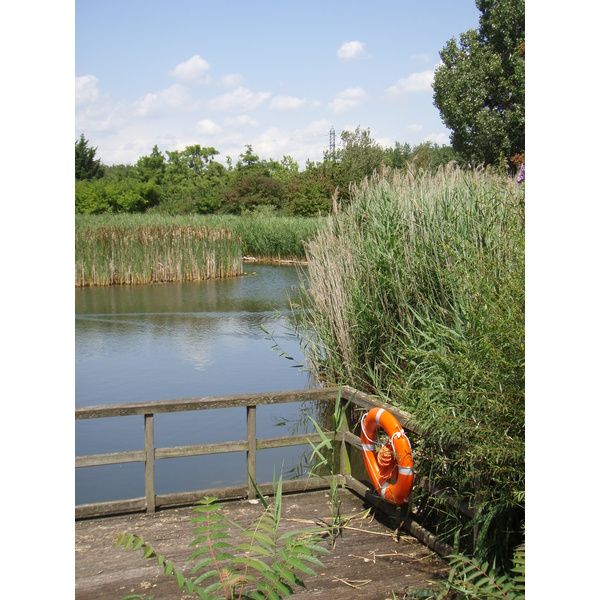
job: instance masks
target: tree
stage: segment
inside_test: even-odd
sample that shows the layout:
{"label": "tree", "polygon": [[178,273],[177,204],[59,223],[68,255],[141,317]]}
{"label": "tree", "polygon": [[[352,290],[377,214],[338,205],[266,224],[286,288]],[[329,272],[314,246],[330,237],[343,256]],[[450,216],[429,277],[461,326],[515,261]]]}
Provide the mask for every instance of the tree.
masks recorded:
{"label": "tree", "polygon": [[89,141],[85,139],[84,134],[81,134],[79,139],[75,144],[75,177],[76,181],[89,180],[97,179],[103,177],[104,173],[104,169],[100,160],[95,158],[97,148],[89,147]]}
{"label": "tree", "polygon": [[440,52],[442,63],[436,70],[433,85],[435,106],[439,109],[443,121],[451,131],[451,140],[454,150],[473,162],[488,164],[524,151],[525,141],[525,61],[524,52],[525,30],[525,0],[476,0],[476,4],[481,13],[478,30],[470,30],[460,35],[460,45],[453,37]]}

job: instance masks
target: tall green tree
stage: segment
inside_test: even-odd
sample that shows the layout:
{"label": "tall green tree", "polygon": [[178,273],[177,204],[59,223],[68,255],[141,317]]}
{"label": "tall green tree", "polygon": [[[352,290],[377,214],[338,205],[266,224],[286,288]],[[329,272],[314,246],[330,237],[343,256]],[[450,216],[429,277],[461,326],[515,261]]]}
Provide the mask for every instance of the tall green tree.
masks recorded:
{"label": "tall green tree", "polygon": [[95,158],[97,148],[93,148],[89,146],[89,141],[85,139],[83,132],[79,139],[75,144],[75,177],[76,181],[91,180],[103,177],[104,173],[104,169],[100,160]]}
{"label": "tall green tree", "polygon": [[460,44],[453,37],[440,52],[442,63],[436,70],[433,83],[434,104],[439,110],[443,121],[451,131],[452,148],[472,162],[488,164],[524,151],[525,143],[525,0],[476,0],[476,4],[481,13],[478,30],[470,30],[460,35]]}

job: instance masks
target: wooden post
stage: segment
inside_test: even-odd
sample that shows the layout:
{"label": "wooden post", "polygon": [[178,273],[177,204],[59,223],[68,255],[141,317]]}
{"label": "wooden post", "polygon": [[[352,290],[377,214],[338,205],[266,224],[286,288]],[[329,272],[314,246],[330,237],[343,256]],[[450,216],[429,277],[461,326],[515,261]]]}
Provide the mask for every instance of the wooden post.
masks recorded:
{"label": "wooden post", "polygon": [[[346,434],[350,432],[349,426],[351,409],[351,402],[348,402],[342,416],[342,422],[340,432],[341,432],[340,449],[340,474],[344,477],[347,475],[352,475],[351,470],[351,464],[349,450],[350,446],[346,439]],[[340,398],[340,402],[344,401]]]}
{"label": "wooden post", "polygon": [[252,479],[257,484],[256,477],[256,406],[246,406],[247,418],[247,440],[248,444],[247,459],[247,476],[248,498],[252,499],[256,498],[256,493],[253,485],[252,484]]}
{"label": "wooden post", "polygon": [[155,491],[154,468],[155,455],[154,448],[154,414],[144,414],[145,444],[145,480],[146,502],[146,513],[155,513]]}

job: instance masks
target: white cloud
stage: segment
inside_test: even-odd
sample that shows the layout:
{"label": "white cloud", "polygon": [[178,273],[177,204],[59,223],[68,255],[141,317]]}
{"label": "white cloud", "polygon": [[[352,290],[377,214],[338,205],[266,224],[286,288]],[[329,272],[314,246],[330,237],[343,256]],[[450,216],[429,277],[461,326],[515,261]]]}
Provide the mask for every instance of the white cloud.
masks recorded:
{"label": "white cloud", "polygon": [[444,133],[439,134],[430,134],[425,137],[424,141],[430,141],[435,143],[441,146],[446,145],[450,145],[450,140],[448,135]]}
{"label": "white cloud", "polygon": [[258,127],[258,121],[248,115],[240,115],[235,117],[227,118],[224,121],[227,126],[234,127]]}
{"label": "white cloud", "polygon": [[213,121],[209,119],[205,119],[198,122],[196,129],[198,133],[205,134],[209,135],[218,133],[222,131],[221,127]]}
{"label": "white cloud", "polygon": [[207,72],[210,68],[209,63],[204,59],[198,55],[194,55],[189,59],[177,65],[177,67],[168,74],[180,81],[188,83],[208,83],[211,79],[207,76]]}
{"label": "white cloud", "polygon": [[366,100],[367,96],[366,92],[360,87],[349,88],[337,94],[333,101],[327,106],[334,112],[339,113],[359,106]]}
{"label": "white cloud", "polygon": [[357,41],[351,41],[349,42],[344,42],[337,52],[337,56],[342,60],[355,60],[361,57],[364,53],[364,49],[365,43]]}
{"label": "white cloud", "polygon": [[244,81],[244,77],[238,73],[235,73],[227,75],[221,77],[221,84],[225,87],[229,88],[233,88],[241,86]]}
{"label": "white cloud", "polygon": [[270,92],[262,92],[254,93],[244,87],[238,87],[233,91],[217,97],[210,101],[210,106],[216,110],[233,111],[239,110],[244,111],[250,111],[256,108],[270,97]]}
{"label": "white cloud", "polygon": [[75,77],[75,100],[77,105],[92,102],[98,98],[99,94],[98,86],[99,80],[98,78],[92,75],[87,75],[83,76]]}
{"label": "white cloud", "polygon": [[281,110],[295,110],[301,107],[306,103],[306,99],[299,98],[291,96],[277,96],[273,98],[270,104],[270,109]]}
{"label": "white cloud", "polygon": [[163,115],[174,109],[180,110],[191,107],[191,100],[186,88],[179,84],[176,84],[166,89],[156,92],[148,93],[137,102],[137,116],[154,116]]}
{"label": "white cloud", "polygon": [[422,131],[424,127],[420,124],[409,124],[407,127],[407,131],[410,133],[418,133]]}
{"label": "white cloud", "polygon": [[431,84],[433,83],[434,75],[434,70],[428,70],[417,73],[413,73],[406,78],[399,79],[397,83],[386,90],[388,95],[397,97],[412,93],[427,92],[432,92]]}

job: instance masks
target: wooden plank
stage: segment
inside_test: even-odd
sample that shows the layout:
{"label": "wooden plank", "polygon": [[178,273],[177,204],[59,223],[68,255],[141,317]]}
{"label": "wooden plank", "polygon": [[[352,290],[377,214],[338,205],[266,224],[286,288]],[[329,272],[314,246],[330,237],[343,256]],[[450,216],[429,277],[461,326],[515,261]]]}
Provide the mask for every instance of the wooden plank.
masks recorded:
{"label": "wooden plank", "polygon": [[130,451],[92,455],[78,456],[75,457],[75,467],[77,468],[128,463],[133,462],[144,462],[146,457],[145,451],[141,450],[142,451]]}
{"label": "wooden plank", "polygon": [[146,509],[146,498],[138,498],[132,499],[115,501],[101,502],[89,504],[79,505],[75,507],[75,520],[100,517],[110,515],[144,512]]}
{"label": "wooden plank", "polygon": [[[364,600],[408,597],[411,589],[431,589],[430,582],[445,577],[450,570],[443,561],[413,537],[403,532],[395,532],[396,525],[388,522],[383,516],[363,518],[366,507],[362,499],[349,490],[340,490],[342,517],[347,519],[346,525],[336,537],[334,551],[319,556],[325,566],[316,569],[316,575],[302,576],[307,589],[294,586],[294,598]],[[113,535],[124,532],[140,535],[189,576],[194,577],[191,572],[194,563],[187,560],[194,548],[188,545],[193,538],[192,509],[187,507],[162,511],[152,515],[130,515],[77,522],[75,530],[75,597],[79,600],[112,600],[131,594],[168,600],[180,600],[187,595],[177,585],[172,576],[166,577],[156,560],[143,559],[140,551],[116,549]],[[287,495],[283,497],[279,534],[331,521],[331,510],[325,492]],[[262,505],[243,502],[222,502],[220,511],[226,518],[246,528],[262,514]],[[331,549],[330,540],[326,535],[320,543]],[[229,535],[235,535],[236,528],[232,528]],[[239,540],[232,538],[232,543],[236,546]]]}
{"label": "wooden plank", "polygon": [[317,388],[313,389],[265,393],[260,393],[224,396],[153,401],[82,407],[75,408],[75,420],[84,419],[151,414],[157,414],[198,410],[205,410],[266,405],[295,402],[331,400],[337,397],[338,388]]}
{"label": "wooden plank", "polygon": [[[405,515],[402,522],[402,527],[423,543],[436,552],[441,556],[445,557],[454,552],[453,548],[441,541],[411,518]],[[398,508],[386,502],[373,490],[351,476],[346,476],[346,485],[385,514],[391,517],[398,516],[397,512]]]}
{"label": "wooden plank", "polygon": [[177,458],[193,456],[209,455],[223,453],[240,452],[248,450],[248,443],[244,440],[236,441],[216,443],[196,445],[183,446],[164,448],[157,448],[155,451],[155,459]]}
{"label": "wooden plank", "polygon": [[385,403],[372,396],[366,394],[348,386],[342,386],[342,397],[347,400],[351,400],[356,405],[369,410],[374,407],[383,408],[395,416],[403,428],[410,432],[416,433],[420,435],[427,435],[426,431],[412,415],[393,406]]}
{"label": "wooden plank", "polygon": [[[232,486],[166,494],[156,494],[155,499],[155,509],[165,509],[184,506],[190,506],[207,496],[225,500],[235,500],[248,497],[248,489],[246,485]],[[144,512],[146,508],[146,498],[128,500],[110,501],[76,506],[75,513],[76,520],[140,512]],[[286,494],[322,489],[330,489],[330,478],[312,477],[307,479],[288,480],[282,482],[282,492]],[[271,483],[261,483],[257,486],[264,495],[270,495],[274,494],[272,481]]]}

